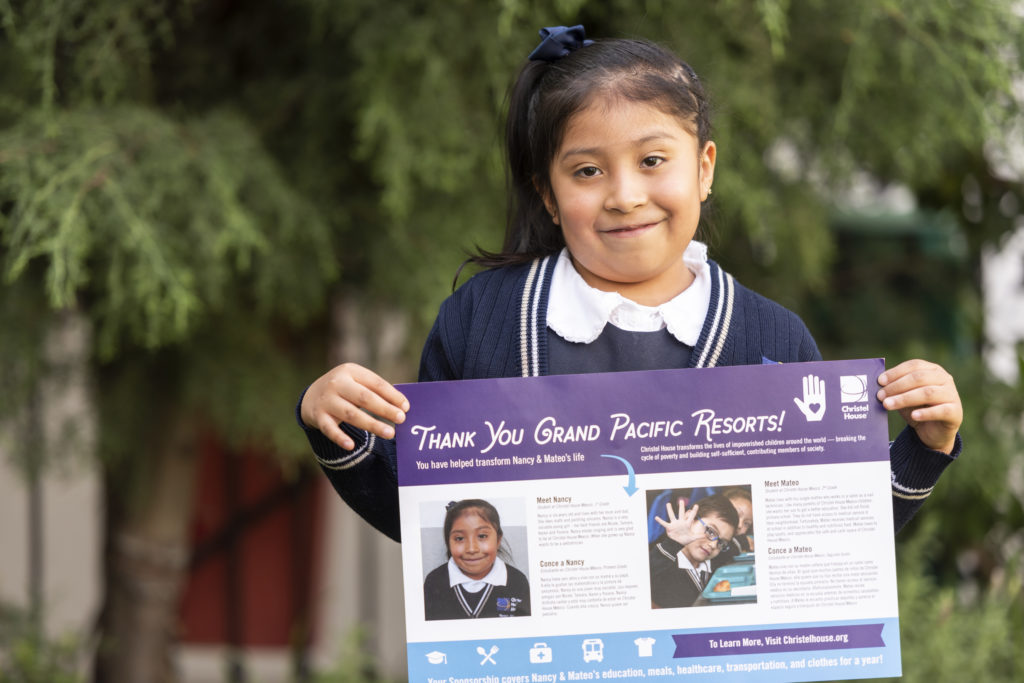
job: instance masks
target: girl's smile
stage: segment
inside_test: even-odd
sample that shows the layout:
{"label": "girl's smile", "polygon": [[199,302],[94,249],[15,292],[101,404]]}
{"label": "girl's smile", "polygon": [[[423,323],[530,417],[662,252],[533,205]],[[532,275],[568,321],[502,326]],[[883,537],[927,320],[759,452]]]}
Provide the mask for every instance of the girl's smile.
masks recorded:
{"label": "girl's smile", "polygon": [[495,528],[474,509],[468,509],[453,522],[448,541],[448,550],[459,569],[469,578],[479,580],[485,577],[494,565],[501,539]]}
{"label": "girl's smile", "polygon": [[601,230],[614,236],[621,236],[625,237],[638,235],[643,231],[655,228],[661,221],[646,223],[638,223],[621,227],[615,227]]}
{"label": "girl's smile", "polygon": [[705,199],[713,177],[716,148],[711,141],[700,151],[695,137],[679,120],[652,104],[615,99],[597,99],[570,119],[562,144],[550,167],[551,194],[544,203],[561,229],[575,267],[587,283],[598,289],[617,292],[639,303],[653,306],[666,302],[687,288],[694,278],[682,261],[682,254],[694,236],[699,221],[701,200]]}

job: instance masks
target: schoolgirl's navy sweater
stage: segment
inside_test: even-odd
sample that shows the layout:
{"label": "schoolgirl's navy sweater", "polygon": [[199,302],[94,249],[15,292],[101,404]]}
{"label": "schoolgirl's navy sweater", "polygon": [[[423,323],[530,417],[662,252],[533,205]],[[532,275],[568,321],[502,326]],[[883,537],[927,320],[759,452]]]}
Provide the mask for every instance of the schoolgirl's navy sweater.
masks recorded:
{"label": "schoolgirl's navy sweater", "polygon": [[[523,265],[499,268],[478,273],[444,301],[423,350],[418,381],[540,376],[549,374],[546,317],[551,278],[558,255],[551,255]],[[741,285],[715,263],[709,260],[712,288],[709,310],[697,342],[689,356],[689,367],[708,367],[762,363],[768,361],[789,363],[821,360],[819,349],[799,316]],[[344,450],[322,435],[321,431],[303,426],[297,405],[296,416],[305,431],[317,459],[338,493],[366,521],[393,539],[400,541],[395,444],[344,423],[340,426],[356,441],[355,450]],[[960,435],[952,455],[928,449],[908,426],[890,445],[894,523],[896,531],[912,518],[928,496],[943,471],[961,453]]]}

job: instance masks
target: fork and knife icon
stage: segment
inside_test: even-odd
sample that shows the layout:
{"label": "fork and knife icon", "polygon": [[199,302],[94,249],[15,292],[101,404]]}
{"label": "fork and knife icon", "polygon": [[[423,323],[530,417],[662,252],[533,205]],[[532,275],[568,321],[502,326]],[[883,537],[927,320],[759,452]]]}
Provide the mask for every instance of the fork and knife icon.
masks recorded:
{"label": "fork and knife icon", "polygon": [[484,657],[479,664],[482,665],[489,661],[492,664],[496,665],[496,661],[493,659],[493,655],[498,652],[499,649],[497,645],[492,645],[489,651],[485,651],[482,646],[478,646],[476,650],[478,654]]}

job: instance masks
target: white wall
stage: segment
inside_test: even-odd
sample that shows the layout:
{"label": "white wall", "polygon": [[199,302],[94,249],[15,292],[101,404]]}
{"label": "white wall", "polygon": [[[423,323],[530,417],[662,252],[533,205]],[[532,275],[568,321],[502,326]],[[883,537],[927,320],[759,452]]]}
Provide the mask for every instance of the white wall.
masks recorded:
{"label": "white wall", "polygon": [[1018,382],[1018,366],[1017,347],[1024,339],[1024,219],[1018,219],[1018,226],[1014,233],[1007,234],[997,247],[984,247],[982,254],[982,280],[985,314],[985,360],[991,372],[997,377],[1010,384]]}
{"label": "white wall", "polygon": [[[52,638],[75,634],[85,638],[90,633],[100,598],[101,493],[99,481],[92,464],[95,424],[89,400],[88,380],[83,369],[89,331],[86,321],[70,311],[61,316],[41,353],[59,373],[41,387],[37,410],[43,438],[35,454],[47,462],[40,480],[42,529],[42,578],[44,598],[44,629]],[[29,605],[30,539],[29,524],[29,489],[24,475],[14,462],[17,433],[11,423],[0,426],[0,600],[27,609]]]}

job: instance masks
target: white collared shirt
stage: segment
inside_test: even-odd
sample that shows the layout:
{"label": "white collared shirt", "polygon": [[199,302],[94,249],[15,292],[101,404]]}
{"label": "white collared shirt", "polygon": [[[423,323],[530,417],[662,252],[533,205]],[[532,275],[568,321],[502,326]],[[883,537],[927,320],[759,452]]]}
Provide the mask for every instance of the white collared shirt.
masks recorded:
{"label": "white collared shirt", "polygon": [[688,570],[692,573],[698,574],[702,571],[707,572],[706,576],[710,576],[711,570],[710,560],[703,561],[694,566],[681,549],[676,555],[678,568]]}
{"label": "white collared shirt", "polygon": [[682,550],[677,552],[677,565],[679,569],[686,571],[698,590],[703,590],[709,581],[712,574],[710,559],[699,563],[695,566],[691,563]]}
{"label": "white collared shirt", "polygon": [[450,588],[462,584],[463,590],[470,593],[476,593],[485,588],[488,584],[496,586],[505,586],[507,582],[507,569],[505,563],[500,557],[496,557],[491,570],[480,580],[473,579],[465,575],[459,568],[453,558],[449,558],[447,566]]}
{"label": "white collared shirt", "polygon": [[628,299],[617,292],[607,292],[591,287],[574,268],[567,247],[561,251],[552,276],[547,314],[547,326],[568,342],[590,343],[597,339],[608,322],[625,331],[654,332],[667,327],[669,333],[682,343],[692,347],[696,345],[710,305],[711,289],[710,269],[707,260],[707,246],[693,239],[687,247],[682,257],[686,266],[695,276],[689,287],[670,300],[658,306],[645,306]]}

